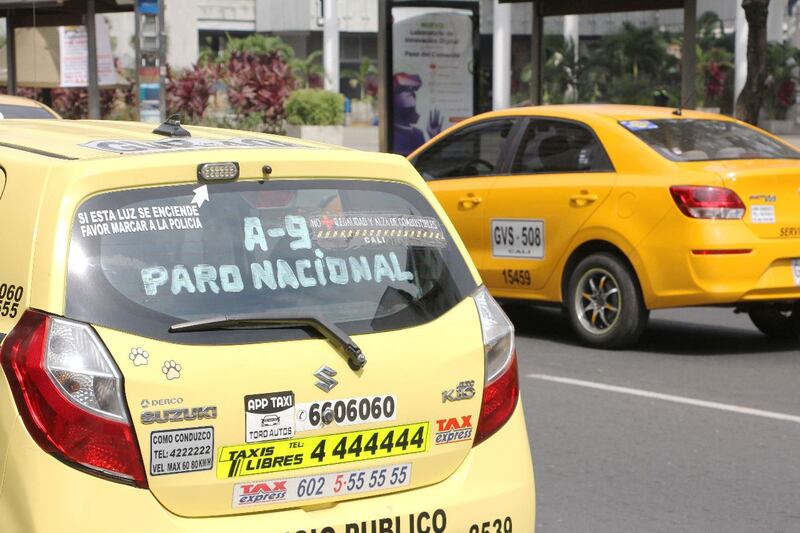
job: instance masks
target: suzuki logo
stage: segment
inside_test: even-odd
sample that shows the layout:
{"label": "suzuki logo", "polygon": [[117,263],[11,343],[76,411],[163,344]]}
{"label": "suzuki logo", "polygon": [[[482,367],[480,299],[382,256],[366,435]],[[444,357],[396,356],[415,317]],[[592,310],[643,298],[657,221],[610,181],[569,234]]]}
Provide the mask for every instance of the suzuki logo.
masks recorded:
{"label": "suzuki logo", "polygon": [[322,365],[313,375],[320,380],[314,384],[319,388],[327,393],[331,391],[338,383],[338,381],[332,378],[338,373],[326,365]]}

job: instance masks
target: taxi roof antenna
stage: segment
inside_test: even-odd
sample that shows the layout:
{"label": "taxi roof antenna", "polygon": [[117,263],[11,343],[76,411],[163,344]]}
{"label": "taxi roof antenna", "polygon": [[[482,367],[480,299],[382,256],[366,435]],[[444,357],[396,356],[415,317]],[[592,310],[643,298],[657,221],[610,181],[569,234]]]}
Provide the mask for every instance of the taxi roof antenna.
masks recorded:
{"label": "taxi roof antenna", "polygon": [[152,133],[169,137],[191,137],[190,132],[181,126],[181,121],[180,123],[181,115],[179,114],[174,114],[152,131]]}
{"label": "taxi roof antenna", "polygon": [[678,116],[682,116],[683,109],[686,105],[690,99],[694,97],[696,92],[696,87],[691,89],[691,92],[681,101],[680,99],[676,109],[672,113],[673,115]]}

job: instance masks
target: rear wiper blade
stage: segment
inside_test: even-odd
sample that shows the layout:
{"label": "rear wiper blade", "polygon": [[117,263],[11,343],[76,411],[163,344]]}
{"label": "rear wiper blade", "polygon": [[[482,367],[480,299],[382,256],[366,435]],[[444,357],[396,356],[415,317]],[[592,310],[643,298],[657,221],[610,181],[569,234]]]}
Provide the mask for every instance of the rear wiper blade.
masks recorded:
{"label": "rear wiper blade", "polygon": [[349,366],[356,371],[364,367],[367,361],[362,351],[350,336],[333,323],[317,315],[295,315],[291,314],[269,315],[257,313],[243,314],[222,315],[194,321],[187,321],[172,325],[168,330],[172,333],[223,330],[228,329],[270,328],[295,327],[309,327],[314,329],[334,345],[346,356]]}

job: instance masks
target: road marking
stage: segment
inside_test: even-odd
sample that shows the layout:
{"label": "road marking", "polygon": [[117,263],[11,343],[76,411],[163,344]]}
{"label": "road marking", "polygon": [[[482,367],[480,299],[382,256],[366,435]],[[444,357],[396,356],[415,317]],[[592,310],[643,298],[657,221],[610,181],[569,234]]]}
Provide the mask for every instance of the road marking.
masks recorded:
{"label": "road marking", "polygon": [[595,382],[563,377],[541,374],[528,374],[528,378],[601,390],[666,401],[676,403],[725,411],[796,423],[800,423],[800,416],[751,408],[740,406],[660,393],[639,389],[611,385]]}

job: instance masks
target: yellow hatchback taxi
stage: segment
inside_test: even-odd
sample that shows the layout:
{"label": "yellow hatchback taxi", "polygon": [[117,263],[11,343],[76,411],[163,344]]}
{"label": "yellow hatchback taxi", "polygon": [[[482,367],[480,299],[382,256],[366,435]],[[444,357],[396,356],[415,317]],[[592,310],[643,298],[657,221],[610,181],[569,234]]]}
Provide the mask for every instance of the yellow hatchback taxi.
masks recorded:
{"label": "yellow hatchback taxi", "polygon": [[719,115],[663,108],[609,105],[572,105],[519,108],[479,115],[437,136],[408,157],[435,193],[458,230],[491,293],[497,298],[562,304],[577,336],[587,345],[619,349],[634,344],[643,333],[651,309],[706,305],[729,306],[748,313],[756,326],[770,337],[800,338],[800,151],[779,139],[746,124]]}
{"label": "yellow hatchback taxi", "polygon": [[0,363],[0,529],[3,533],[102,532],[237,533],[296,532],[341,533],[534,531],[534,492],[532,463],[519,393],[513,327],[487,291],[441,207],[410,164],[399,156],[372,154],[247,132],[183,127],[171,120],[154,130],[146,124],[81,121],[10,121],[0,123],[0,250]]}

